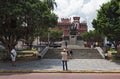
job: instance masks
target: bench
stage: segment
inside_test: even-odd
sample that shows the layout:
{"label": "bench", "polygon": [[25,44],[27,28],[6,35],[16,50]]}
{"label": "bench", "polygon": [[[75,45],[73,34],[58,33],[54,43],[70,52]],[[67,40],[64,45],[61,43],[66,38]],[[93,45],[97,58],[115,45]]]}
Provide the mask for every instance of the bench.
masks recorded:
{"label": "bench", "polygon": [[35,56],[37,54],[33,52],[36,52],[34,51],[17,51],[17,57],[24,57],[31,56]]}

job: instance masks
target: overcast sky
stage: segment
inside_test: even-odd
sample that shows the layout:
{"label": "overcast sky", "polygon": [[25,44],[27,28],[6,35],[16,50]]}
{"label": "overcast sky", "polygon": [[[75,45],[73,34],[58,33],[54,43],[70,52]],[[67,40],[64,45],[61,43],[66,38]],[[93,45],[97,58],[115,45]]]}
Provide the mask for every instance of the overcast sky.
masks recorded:
{"label": "overcast sky", "polygon": [[60,18],[70,18],[71,17],[72,18],[74,16],[79,16],[81,19],[80,18],[81,22],[83,21],[86,21],[88,26],[88,30],[93,30],[91,22],[95,17],[96,19],[97,11],[96,10],[100,9],[100,7],[102,4],[107,2],[111,0],[55,0],[57,4],[57,7],[55,8],[54,13],[56,13],[58,16],[60,21]]}

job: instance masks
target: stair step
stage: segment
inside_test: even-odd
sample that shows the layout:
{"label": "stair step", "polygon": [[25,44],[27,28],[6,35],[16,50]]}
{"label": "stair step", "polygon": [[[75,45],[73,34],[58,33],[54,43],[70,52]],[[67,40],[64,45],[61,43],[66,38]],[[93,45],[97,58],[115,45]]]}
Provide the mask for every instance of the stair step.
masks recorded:
{"label": "stair step", "polygon": [[[76,59],[102,59],[102,57],[96,49],[73,49],[73,57],[71,58]],[[61,49],[49,49],[45,56],[43,57],[46,59],[61,59],[61,54],[59,53],[63,50]]]}

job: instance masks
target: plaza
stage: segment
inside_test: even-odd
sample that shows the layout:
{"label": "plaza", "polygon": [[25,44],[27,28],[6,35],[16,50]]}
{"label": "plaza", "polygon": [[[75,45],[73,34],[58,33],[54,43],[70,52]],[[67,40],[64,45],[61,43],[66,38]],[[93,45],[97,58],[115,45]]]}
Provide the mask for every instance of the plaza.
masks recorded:
{"label": "plaza", "polygon": [[[61,58],[44,58],[44,57],[41,59],[37,59],[29,61],[21,61],[23,62],[18,61],[18,63],[16,60],[16,67],[12,67],[10,62],[0,62],[0,72],[18,72],[16,71],[21,72],[65,72],[62,69],[62,65]],[[68,61],[68,69],[70,69],[66,72],[120,72],[120,62],[118,61],[107,60],[103,58],[74,58],[76,57],[72,58],[71,60],[71,57]],[[84,47],[80,48],[83,49],[83,48]],[[72,46],[67,46],[70,47]],[[56,49],[58,48],[53,48]],[[74,53],[73,55],[75,55]]]}
{"label": "plaza", "polygon": [[[86,71],[90,72],[94,72],[98,71],[103,72],[120,72],[120,63],[116,62],[114,62],[102,59],[70,59],[68,62],[68,66],[69,70],[68,73],[69,71],[74,72],[85,72],[83,71],[88,72]],[[12,64],[8,63],[0,63],[0,72],[4,71],[8,72],[6,71],[10,72],[15,71],[17,70],[23,72],[21,71],[26,71],[27,73],[27,70],[32,72],[33,70],[33,73],[35,69],[36,72],[40,72],[44,71],[49,72],[53,72],[62,71],[62,67],[61,60],[59,59],[40,59],[42,60],[38,60],[26,62],[17,62],[16,65],[18,66],[14,67],[10,66]]]}
{"label": "plaza", "polygon": [[[120,23],[119,24],[120,17],[119,0],[102,0],[104,1],[98,0],[61,0],[63,1],[57,0],[21,0],[23,1],[17,0],[6,0],[8,1],[1,0],[0,3],[0,48],[1,46],[0,53],[0,72],[9,72],[7,73],[16,72],[14,73],[21,72],[56,72],[54,73],[61,72],[67,72],[67,73],[71,72],[75,73],[76,72],[87,72],[85,73],[94,72],[116,73],[120,73],[120,55],[118,50],[120,46],[120,27],[119,29]],[[73,51],[73,56],[68,56],[68,70],[64,71],[64,63],[62,70],[61,53],[64,49],[69,49]],[[16,49],[15,52],[20,56],[16,56],[16,54],[12,54],[11,51],[12,49]],[[17,65],[11,66],[11,60],[14,57],[12,64],[14,63]],[[110,51],[111,56],[108,55],[108,51]],[[105,51],[101,50],[106,47]],[[59,44],[58,46],[58,42],[62,42]],[[58,8],[56,7],[58,3]],[[68,52],[64,51],[67,54]]]}

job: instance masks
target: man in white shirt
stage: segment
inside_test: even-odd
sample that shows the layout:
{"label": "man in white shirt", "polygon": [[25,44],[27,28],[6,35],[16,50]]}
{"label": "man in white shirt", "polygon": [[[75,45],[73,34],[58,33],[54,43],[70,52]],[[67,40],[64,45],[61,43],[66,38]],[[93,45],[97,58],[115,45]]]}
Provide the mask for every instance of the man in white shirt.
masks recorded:
{"label": "man in white shirt", "polygon": [[[63,69],[63,70],[68,70],[67,64],[68,56],[66,49],[62,49],[64,50],[61,52],[62,57]],[[65,68],[66,66],[66,69]]]}
{"label": "man in white shirt", "polygon": [[13,48],[11,51],[11,53],[10,56],[11,54],[12,66],[15,66],[15,63],[17,54],[15,49]]}

